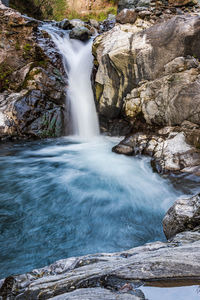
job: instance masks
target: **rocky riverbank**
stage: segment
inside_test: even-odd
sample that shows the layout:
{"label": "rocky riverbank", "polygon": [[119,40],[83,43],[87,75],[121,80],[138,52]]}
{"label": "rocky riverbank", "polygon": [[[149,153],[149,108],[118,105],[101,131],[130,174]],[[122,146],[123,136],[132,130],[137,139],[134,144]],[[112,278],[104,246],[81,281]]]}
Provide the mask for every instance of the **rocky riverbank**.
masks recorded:
{"label": "rocky riverbank", "polygon": [[170,240],[166,243],[160,242],[155,242],[139,247],[117,253],[108,254],[104,253],[70,258],[58,261],[51,265],[19,276],[11,276],[1,281],[0,296],[4,299],[81,299],[127,299],[142,300],[146,299],[140,288],[142,285],[159,286],[199,285],[200,283],[200,234],[199,230],[200,210],[200,206],[199,195],[189,199],[180,199],[176,201],[173,207],[169,209],[163,221],[165,233]]}

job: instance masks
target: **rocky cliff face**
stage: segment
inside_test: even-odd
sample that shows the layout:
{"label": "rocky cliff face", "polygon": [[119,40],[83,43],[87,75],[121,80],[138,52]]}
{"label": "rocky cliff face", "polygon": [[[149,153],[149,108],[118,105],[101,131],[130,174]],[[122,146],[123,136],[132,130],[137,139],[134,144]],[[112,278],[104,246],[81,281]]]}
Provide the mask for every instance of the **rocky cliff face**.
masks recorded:
{"label": "rocky cliff face", "polygon": [[200,33],[200,16],[186,16],[182,15],[173,17],[166,21],[151,26],[151,21],[146,21],[138,18],[134,25],[126,24],[118,24],[112,30],[105,34],[96,38],[93,49],[96,60],[97,71],[95,79],[96,91],[96,98],[99,114],[107,119],[124,118],[132,124],[136,123],[138,119],[143,120],[146,124],[155,126],[180,125],[186,120],[200,125],[200,100],[199,93],[200,81],[199,54],[197,50],[199,41],[197,37]]}
{"label": "rocky cliff face", "polygon": [[64,114],[65,92],[66,81],[64,75],[61,59],[54,49],[47,34],[38,30],[39,22],[22,16],[17,12],[6,7],[0,1],[0,134],[1,138],[5,138],[9,137],[13,138],[46,137],[55,137],[64,134]]}
{"label": "rocky cliff face", "polygon": [[[150,155],[154,158],[153,163],[158,171],[162,172],[175,171],[195,171],[199,175],[200,155],[200,82],[199,45],[200,25],[199,8],[190,2],[191,6],[184,6],[180,9],[175,6],[185,5],[179,1],[179,5],[173,1],[173,7],[160,2],[156,3],[149,1],[143,6],[138,1],[119,1],[119,8],[120,12],[116,18],[117,23],[113,29],[97,37],[94,42],[93,51],[95,58],[95,92],[97,107],[100,118],[102,131],[106,131],[112,134],[135,134],[122,142],[112,150],[118,153],[133,155],[138,153]],[[182,142],[178,139],[182,136]],[[174,146],[178,143],[179,147]]]}

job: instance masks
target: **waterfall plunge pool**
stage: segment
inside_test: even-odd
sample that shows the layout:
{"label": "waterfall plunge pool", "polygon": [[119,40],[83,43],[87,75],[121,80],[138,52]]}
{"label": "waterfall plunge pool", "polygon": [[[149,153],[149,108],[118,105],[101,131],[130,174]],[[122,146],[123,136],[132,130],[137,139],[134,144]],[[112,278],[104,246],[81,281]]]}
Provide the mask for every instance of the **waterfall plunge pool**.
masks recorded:
{"label": "waterfall plunge pool", "polygon": [[156,240],[166,240],[162,231],[162,219],[166,211],[179,196],[196,192],[197,183],[189,179],[175,177],[170,180],[152,172],[149,158],[143,157],[126,157],[111,152],[111,147],[117,143],[119,139],[100,136],[89,141],[82,141],[75,137],[70,137],[41,141],[13,143],[1,143],[0,152],[0,268],[0,278],[14,274],[20,274],[50,264],[58,259],[98,252],[112,252],[124,250]]}

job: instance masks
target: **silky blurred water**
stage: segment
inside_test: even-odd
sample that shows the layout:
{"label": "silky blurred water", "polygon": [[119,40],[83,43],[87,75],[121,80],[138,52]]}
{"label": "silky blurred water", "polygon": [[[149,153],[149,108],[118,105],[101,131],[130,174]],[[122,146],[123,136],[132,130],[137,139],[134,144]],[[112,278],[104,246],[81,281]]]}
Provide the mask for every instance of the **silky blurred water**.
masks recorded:
{"label": "silky blurred water", "polygon": [[70,112],[70,116],[73,135],[78,135],[85,138],[91,138],[99,135],[99,126],[91,83],[91,76],[93,65],[92,47],[93,41],[91,38],[88,42],[83,42],[76,39],[70,39],[68,31],[60,29],[50,24],[46,24],[41,27],[42,30],[46,30],[50,35],[54,43],[62,56],[63,63],[68,80],[66,92],[67,95],[66,100],[66,106]]}
{"label": "silky blurred water", "polygon": [[23,273],[32,269],[42,267],[59,259],[91,253],[120,251],[152,241],[165,239],[162,230],[162,219],[164,214],[171,205],[180,195],[195,192],[196,185],[195,181],[175,177],[170,180],[152,172],[149,158],[129,157],[121,156],[111,152],[112,146],[116,144],[118,140],[105,137],[95,138],[91,141],[81,141],[77,138],[68,137],[59,139],[21,143],[8,143],[0,145],[0,278],[13,274]]}

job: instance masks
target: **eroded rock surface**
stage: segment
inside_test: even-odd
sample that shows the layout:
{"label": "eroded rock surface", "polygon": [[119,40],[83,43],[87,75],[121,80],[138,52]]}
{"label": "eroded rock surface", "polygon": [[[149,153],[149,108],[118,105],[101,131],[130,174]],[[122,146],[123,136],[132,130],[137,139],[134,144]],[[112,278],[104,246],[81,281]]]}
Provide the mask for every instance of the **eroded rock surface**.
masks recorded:
{"label": "eroded rock surface", "polygon": [[177,200],[174,204],[168,211],[165,216],[163,220],[163,226],[164,232],[166,236],[168,239],[172,237],[176,234],[187,230],[192,230],[199,226],[200,226],[200,194],[197,195],[190,198],[182,198]]}
{"label": "eroded rock surface", "polygon": [[4,299],[64,299],[138,299],[145,299],[139,288],[142,284],[148,284],[155,285],[164,283],[166,285],[176,285],[179,281],[187,283],[190,282],[196,283],[200,282],[200,233],[197,232],[193,235],[187,232],[178,235],[168,243],[157,242],[118,253],[89,255],[77,258],[71,258],[58,261],[47,267],[33,271],[23,275],[15,276],[11,276],[4,280],[0,291],[0,295]]}
{"label": "eroded rock surface", "polygon": [[200,125],[200,100],[199,93],[200,79],[199,54],[197,50],[199,41],[197,37],[200,32],[200,17],[194,14],[192,15],[181,15],[173,17],[166,14],[167,18],[159,21],[153,18],[153,15],[149,16],[149,11],[138,11],[138,16],[133,25],[129,24],[118,24],[110,31],[96,38],[93,49],[95,57],[96,74],[95,79],[95,89],[97,108],[101,119],[113,120],[118,119],[126,119],[134,128],[141,120],[148,125],[158,126],[179,125],[186,120]]}
{"label": "eroded rock surface", "polygon": [[[128,137],[121,141],[118,145],[113,148],[113,151],[120,154],[131,155],[142,154],[151,156],[153,159],[152,164],[157,171],[162,173],[169,172],[186,172],[193,173],[200,176],[200,150],[193,146],[188,144],[186,140],[186,136],[191,134],[192,130],[187,132],[176,132],[177,129],[181,130],[181,128],[166,127],[161,129],[155,134],[147,133],[137,133]],[[199,140],[200,129],[196,131],[197,139]]]}
{"label": "eroded rock surface", "polygon": [[[38,137],[40,138],[61,136],[64,132],[64,120],[65,92],[66,82],[61,59],[59,55],[46,32],[40,32],[38,28],[40,24],[36,20],[24,17],[17,12],[4,6],[0,3],[0,138],[29,138]],[[46,44],[47,51],[45,51],[45,42]]]}

